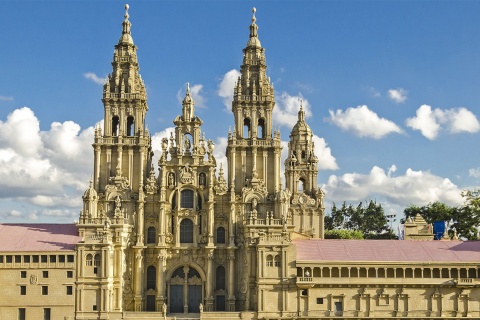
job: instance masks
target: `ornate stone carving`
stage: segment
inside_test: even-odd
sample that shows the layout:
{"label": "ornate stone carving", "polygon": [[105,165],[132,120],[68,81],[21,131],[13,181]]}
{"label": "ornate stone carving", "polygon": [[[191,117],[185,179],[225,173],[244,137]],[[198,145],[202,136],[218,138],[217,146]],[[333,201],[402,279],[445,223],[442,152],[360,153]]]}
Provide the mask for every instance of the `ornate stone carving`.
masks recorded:
{"label": "ornate stone carving", "polygon": [[194,183],[194,177],[193,170],[187,162],[184,167],[180,169],[180,181],[185,184],[189,183],[192,184]]}

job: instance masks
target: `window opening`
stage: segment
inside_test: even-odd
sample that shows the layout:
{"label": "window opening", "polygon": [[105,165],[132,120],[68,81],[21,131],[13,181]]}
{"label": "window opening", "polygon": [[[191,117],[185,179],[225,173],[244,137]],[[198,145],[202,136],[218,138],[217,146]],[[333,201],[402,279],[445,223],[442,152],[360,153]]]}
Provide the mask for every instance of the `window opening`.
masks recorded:
{"label": "window opening", "polygon": [[194,200],[194,194],[193,190],[186,189],[181,191],[181,208],[193,208]]}
{"label": "window opening", "polygon": [[156,228],[152,226],[148,228],[147,233],[147,243],[152,244],[152,243],[156,243]]}
{"label": "window opening", "polygon": [[153,266],[149,266],[147,269],[147,290],[151,289],[154,290],[156,289],[156,268]]}
{"label": "window opening", "polygon": [[264,129],[265,131],[264,119],[259,119],[258,122],[257,136],[259,139],[263,139],[265,138],[265,134]]}
{"label": "window opening", "polygon": [[225,229],[226,228],[220,227],[218,228],[217,229],[217,243],[225,243],[226,240]]}
{"label": "window opening", "polygon": [[134,118],[131,116],[130,115],[127,119],[127,136],[134,136],[134,129],[135,131],[134,124]]}
{"label": "window opening", "polygon": [[250,138],[251,125],[250,120],[250,119],[246,118],[248,119],[244,119],[243,138]]}
{"label": "window opening", "polygon": [[119,134],[119,118],[118,116],[114,116],[112,119],[112,136],[118,136]]}
{"label": "window opening", "polygon": [[188,219],[185,219],[181,221],[180,226],[180,242],[183,243],[193,243],[193,224],[192,220]]}

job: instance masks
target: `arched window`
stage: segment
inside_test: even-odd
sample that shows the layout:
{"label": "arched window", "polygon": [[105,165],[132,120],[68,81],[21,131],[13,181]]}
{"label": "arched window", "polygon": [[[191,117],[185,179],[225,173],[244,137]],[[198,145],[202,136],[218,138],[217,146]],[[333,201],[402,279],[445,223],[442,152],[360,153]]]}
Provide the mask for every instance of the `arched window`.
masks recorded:
{"label": "arched window", "polygon": [[217,227],[216,237],[217,243],[225,243],[226,239],[225,238],[225,228],[221,227],[219,227],[218,229]]}
{"label": "arched window", "polygon": [[306,184],[306,183],[304,178],[300,178],[298,182],[298,190],[299,192],[303,192],[305,190]]}
{"label": "arched window", "polygon": [[147,285],[146,289],[148,290],[150,289],[155,290],[156,288],[156,268],[153,266],[149,266],[147,269]]}
{"label": "arched window", "polygon": [[134,134],[135,129],[134,124],[134,120],[133,116],[129,116],[127,119],[127,136],[133,136]]}
{"label": "arched window", "polygon": [[181,208],[193,208],[194,206],[194,194],[193,190],[186,189],[181,191]]}
{"label": "arched window", "polygon": [[250,119],[246,118],[245,120],[244,118],[244,124],[243,137],[246,138],[250,138],[250,136],[251,124]]}
{"label": "arched window", "polygon": [[87,254],[86,257],[86,266],[92,266],[93,264],[93,258],[92,254]]}
{"label": "arched window", "polygon": [[272,255],[268,255],[266,259],[266,263],[267,267],[273,267],[273,259]]}
{"label": "arched window", "polygon": [[118,136],[119,134],[119,118],[118,116],[114,116],[112,119],[112,135],[114,136]]}
{"label": "arched window", "polygon": [[96,254],[94,257],[94,266],[98,266],[97,267],[101,265],[101,259],[100,254]]}
{"label": "arched window", "polygon": [[302,150],[301,154],[301,158],[304,159],[306,159],[306,151],[304,150]]}
{"label": "arched window", "polygon": [[277,267],[281,267],[281,259],[279,255],[276,255],[274,261],[274,266]]}
{"label": "arched window", "polygon": [[216,269],[216,290],[225,290],[225,268],[222,266],[218,266]]}
{"label": "arched window", "polygon": [[147,243],[151,244],[152,243],[156,243],[156,228],[152,226],[148,228],[147,233]]}
{"label": "arched window", "polygon": [[193,243],[193,224],[192,220],[188,219],[183,219],[180,224],[180,242],[183,243]]}
{"label": "arched window", "polygon": [[265,128],[264,119],[260,119],[258,120],[257,137],[260,139],[264,139],[265,137]]}

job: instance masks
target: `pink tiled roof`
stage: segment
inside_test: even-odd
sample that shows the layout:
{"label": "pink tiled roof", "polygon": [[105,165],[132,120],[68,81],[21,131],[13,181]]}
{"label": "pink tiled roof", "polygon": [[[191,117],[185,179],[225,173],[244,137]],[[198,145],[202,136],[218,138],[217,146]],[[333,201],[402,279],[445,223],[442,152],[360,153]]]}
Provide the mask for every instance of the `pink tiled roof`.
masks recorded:
{"label": "pink tiled roof", "polygon": [[357,261],[380,262],[384,261],[395,262],[418,262],[422,261],[429,262],[480,262],[480,241],[435,241],[381,240],[342,240],[330,239],[326,240],[314,239],[308,240],[293,240],[297,248],[297,261]]}
{"label": "pink tiled roof", "polygon": [[76,244],[82,239],[78,235],[78,231],[76,225],[72,224],[0,224],[0,252],[39,251],[53,251],[74,250]]}

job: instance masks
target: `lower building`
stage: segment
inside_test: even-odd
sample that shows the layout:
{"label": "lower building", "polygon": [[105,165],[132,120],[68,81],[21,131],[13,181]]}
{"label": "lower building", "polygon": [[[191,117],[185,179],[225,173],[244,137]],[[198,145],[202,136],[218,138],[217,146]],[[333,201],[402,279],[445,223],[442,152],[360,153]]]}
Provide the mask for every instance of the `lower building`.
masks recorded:
{"label": "lower building", "polygon": [[0,224],[0,281],[2,289],[0,293],[0,319],[25,320],[39,320],[74,319],[75,311],[76,281],[76,245],[81,239],[78,235],[78,228],[73,224]]}

